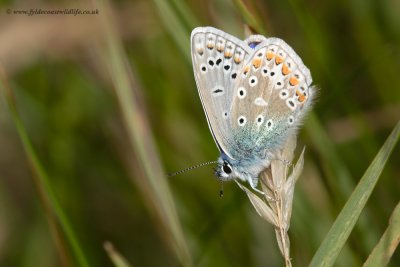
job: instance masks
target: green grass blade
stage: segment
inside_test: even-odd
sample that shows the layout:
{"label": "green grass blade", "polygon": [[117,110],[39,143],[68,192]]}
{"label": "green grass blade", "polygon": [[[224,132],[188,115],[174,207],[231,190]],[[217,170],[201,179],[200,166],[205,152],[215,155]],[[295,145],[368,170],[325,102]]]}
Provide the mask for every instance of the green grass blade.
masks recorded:
{"label": "green grass blade", "polygon": [[234,2],[239,12],[247,25],[248,25],[253,29],[257,31],[257,33],[264,35],[266,35],[266,30],[265,32],[264,28],[258,19],[251,13],[243,2],[242,0],[235,0]]}
{"label": "green grass blade", "polygon": [[400,132],[400,122],[398,122],[396,126],[366,171],[355,189],[343,208],[332,227],[314,256],[309,266],[333,266],[337,257],[339,254],[352,230],[372,191],[387,161],[399,138]]}
{"label": "green grass blade", "polygon": [[[166,172],[163,170],[147,119],[147,114],[138,106],[140,92],[133,76],[125,60],[126,56],[122,46],[121,40],[117,34],[110,14],[105,13],[101,18],[101,22],[105,37],[106,47],[104,55],[107,67],[113,81],[117,97],[121,110],[124,122],[127,129],[130,144],[140,164],[143,175],[138,175],[141,179],[134,179],[141,190],[147,203],[158,218],[163,230],[162,234],[167,240],[183,266],[193,266],[191,256],[188,249],[178,217],[176,209],[169,186],[166,179]],[[108,1],[97,1],[102,10],[111,10]]]}
{"label": "green grass blade", "polygon": [[[58,224],[56,220],[57,218],[65,235],[80,266],[85,267],[89,267],[88,262],[79,243],[75,233],[68,219],[56,197],[51,187],[49,178],[34,149],[18,112],[13,94],[7,82],[5,75],[0,68],[0,88],[6,95],[6,99],[15,125],[27,157],[34,173],[34,181],[40,197],[40,200],[45,209],[47,218],[50,225],[50,230],[54,237],[57,247],[61,246],[63,249],[60,256],[62,262],[68,261],[70,260],[66,258],[68,254],[62,240],[62,234],[58,232]],[[70,265],[70,262],[65,264]],[[56,218],[55,219],[53,213],[54,213]]]}
{"label": "green grass blade", "polygon": [[176,43],[180,50],[186,58],[187,62],[191,61],[188,46],[190,42],[190,31],[184,27],[182,22],[179,20],[179,16],[176,13],[174,9],[169,1],[161,0],[153,0],[157,8],[160,17],[163,22],[166,29],[171,35]]}
{"label": "green grass blade", "polygon": [[310,136],[314,145],[316,148],[323,162],[329,163],[329,167],[330,172],[327,176],[327,180],[329,187],[333,189],[333,192],[339,196],[335,196],[343,202],[340,203],[345,203],[346,197],[350,195],[354,186],[353,180],[350,171],[345,164],[339,155],[335,146],[335,145],[329,137],[325,129],[314,112],[311,112],[307,118],[306,125],[305,129]]}
{"label": "green grass blade", "polygon": [[388,264],[390,259],[397,247],[400,241],[400,201],[395,208],[390,219],[389,224],[385,232],[366,261],[363,266],[365,267],[384,266]]}
{"label": "green grass blade", "polygon": [[179,16],[182,17],[182,24],[186,26],[186,28],[191,29],[196,26],[200,24],[199,23],[189,7],[187,6],[186,1],[178,0],[174,0],[170,1],[167,1],[166,4],[172,5],[169,3],[171,3],[175,6],[177,11],[176,13],[179,13]]}
{"label": "green grass blade", "polygon": [[[352,191],[355,186],[354,180],[351,174],[350,170],[341,157],[336,146],[329,137],[325,129],[314,112],[311,112],[307,118],[306,125],[306,130],[310,136],[323,165],[326,175],[326,180],[333,193],[336,207],[339,211],[341,207],[346,201],[347,197],[351,195]],[[374,232],[369,230],[371,226],[368,216],[368,214],[365,216],[361,216],[356,226],[357,229],[364,234],[360,237],[361,245],[368,254],[370,248],[375,244],[374,242],[380,237]]]}
{"label": "green grass blade", "polygon": [[105,249],[108,255],[113,263],[115,267],[131,267],[131,264],[116,250],[110,242],[106,242],[104,245],[104,249]]}

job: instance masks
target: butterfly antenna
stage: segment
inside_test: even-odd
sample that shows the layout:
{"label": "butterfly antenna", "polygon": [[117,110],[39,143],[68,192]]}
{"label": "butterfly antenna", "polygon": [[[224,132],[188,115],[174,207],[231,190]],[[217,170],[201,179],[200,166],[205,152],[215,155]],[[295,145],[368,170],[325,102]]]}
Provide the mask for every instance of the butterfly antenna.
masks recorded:
{"label": "butterfly antenna", "polygon": [[171,177],[175,176],[188,171],[201,167],[206,165],[215,164],[219,162],[217,161],[209,161],[211,162],[207,162],[203,163],[193,166],[187,168],[173,173],[168,173],[168,176]]}

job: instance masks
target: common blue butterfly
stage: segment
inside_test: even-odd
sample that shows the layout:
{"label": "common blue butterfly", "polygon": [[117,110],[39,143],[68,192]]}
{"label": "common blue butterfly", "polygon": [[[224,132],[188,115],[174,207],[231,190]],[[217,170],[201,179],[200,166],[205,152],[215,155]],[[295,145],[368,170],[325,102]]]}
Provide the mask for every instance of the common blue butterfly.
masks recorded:
{"label": "common blue butterfly", "polygon": [[210,27],[200,27],[193,30],[191,36],[191,51],[194,74],[198,90],[211,133],[221,154],[218,159],[215,174],[222,182],[238,178],[249,183],[252,188],[259,192],[256,188],[260,172],[269,167],[271,160],[276,159],[274,152],[281,148],[289,137],[294,134],[311,105],[315,91],[309,69],[305,66],[300,58],[289,45],[279,38],[267,38],[261,35],[252,35],[243,41],[220,30]]}

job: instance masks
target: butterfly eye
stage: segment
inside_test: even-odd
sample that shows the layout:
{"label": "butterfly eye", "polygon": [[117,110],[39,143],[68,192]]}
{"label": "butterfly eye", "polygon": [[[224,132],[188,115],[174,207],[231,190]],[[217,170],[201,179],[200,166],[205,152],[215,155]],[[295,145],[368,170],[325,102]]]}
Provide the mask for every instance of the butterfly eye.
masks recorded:
{"label": "butterfly eye", "polygon": [[222,169],[226,174],[230,174],[232,172],[232,168],[230,166],[227,162],[224,162],[223,167],[222,165]]}

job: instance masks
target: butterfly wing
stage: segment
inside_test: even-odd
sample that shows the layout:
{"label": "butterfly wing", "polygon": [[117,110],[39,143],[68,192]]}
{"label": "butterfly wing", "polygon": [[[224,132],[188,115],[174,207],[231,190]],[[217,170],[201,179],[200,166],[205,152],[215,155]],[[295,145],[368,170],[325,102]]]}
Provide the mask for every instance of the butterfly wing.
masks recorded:
{"label": "butterfly wing", "polygon": [[243,68],[244,63],[252,52],[252,49],[243,41],[226,33],[211,27],[193,29],[191,36],[191,50],[194,73],[198,90],[211,132],[216,143],[220,151],[233,159],[229,148],[233,145],[230,131],[232,127],[230,118],[235,89],[239,79],[239,73]]}
{"label": "butterfly wing", "polygon": [[265,157],[266,152],[272,152],[277,149],[285,142],[289,135],[295,131],[300,124],[304,115],[311,104],[315,89],[311,85],[312,81],[310,73],[293,49],[282,40],[277,38],[268,38],[257,46],[244,65],[235,88],[230,122],[234,141],[234,146],[231,151],[232,157],[243,158]]}

